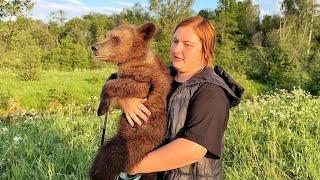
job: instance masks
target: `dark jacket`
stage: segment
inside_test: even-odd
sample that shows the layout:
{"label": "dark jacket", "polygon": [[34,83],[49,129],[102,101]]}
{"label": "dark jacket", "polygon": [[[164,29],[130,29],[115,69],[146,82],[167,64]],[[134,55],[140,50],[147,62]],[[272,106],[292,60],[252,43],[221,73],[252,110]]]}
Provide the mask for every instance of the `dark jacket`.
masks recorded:
{"label": "dark jacket", "polygon": [[[191,98],[195,91],[205,83],[212,83],[221,87],[224,91],[229,101],[229,107],[233,107],[239,104],[243,94],[244,90],[241,86],[234,81],[223,69],[218,66],[217,65],[214,69],[210,68],[205,68],[200,72],[196,74],[192,77],[186,82],[179,86],[171,95],[168,102],[168,124],[167,143],[175,139],[175,137],[179,131],[183,128],[186,118],[188,105]],[[218,159],[203,157],[200,161],[184,167],[164,172],[158,174],[158,179],[173,180],[218,180],[223,179],[222,166],[222,158]],[[176,74],[174,69],[170,68],[172,77]],[[223,137],[221,140],[223,145]],[[226,122],[229,119],[225,119]]]}

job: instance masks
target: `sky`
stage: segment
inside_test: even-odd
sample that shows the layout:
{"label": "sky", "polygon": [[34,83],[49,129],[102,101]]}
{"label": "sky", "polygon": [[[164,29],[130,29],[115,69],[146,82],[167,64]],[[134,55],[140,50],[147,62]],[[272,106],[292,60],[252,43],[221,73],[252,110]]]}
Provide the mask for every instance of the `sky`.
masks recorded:
{"label": "sky", "polygon": [[[49,18],[49,13],[54,11],[61,10],[65,11],[67,19],[70,19],[74,17],[80,17],[91,12],[103,13],[110,15],[114,13],[119,13],[125,8],[129,8],[135,3],[139,3],[143,6],[148,7],[149,0],[87,0],[32,0],[35,4],[34,8],[31,13],[31,16],[36,19],[40,19],[45,21]],[[260,6],[261,16],[268,14],[274,14],[279,12],[280,6],[280,0],[253,0],[254,4],[258,4]],[[196,0],[193,6],[193,10],[197,12],[202,9],[215,9],[218,4],[218,0]]]}

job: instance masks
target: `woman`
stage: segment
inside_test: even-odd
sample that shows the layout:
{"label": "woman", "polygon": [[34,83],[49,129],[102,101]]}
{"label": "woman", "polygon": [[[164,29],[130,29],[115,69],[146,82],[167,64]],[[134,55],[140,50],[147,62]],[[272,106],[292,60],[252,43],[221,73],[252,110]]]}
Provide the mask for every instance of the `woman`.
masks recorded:
{"label": "woman", "polygon": [[[174,32],[173,39],[170,52],[172,60],[172,64],[171,73],[174,78],[173,87],[168,103],[168,125],[167,144],[151,152],[127,174],[158,172],[158,179],[222,179],[222,160],[223,138],[229,115],[229,108],[237,105],[242,97],[243,89],[239,86],[219,67],[211,69],[215,42],[215,31],[211,23],[207,20],[199,16],[195,16],[187,19],[178,24]],[[129,98],[113,99],[114,106],[119,105],[123,110],[129,122],[132,126],[136,123],[141,126],[142,120],[147,121],[147,116],[151,114],[143,104],[147,99]]]}

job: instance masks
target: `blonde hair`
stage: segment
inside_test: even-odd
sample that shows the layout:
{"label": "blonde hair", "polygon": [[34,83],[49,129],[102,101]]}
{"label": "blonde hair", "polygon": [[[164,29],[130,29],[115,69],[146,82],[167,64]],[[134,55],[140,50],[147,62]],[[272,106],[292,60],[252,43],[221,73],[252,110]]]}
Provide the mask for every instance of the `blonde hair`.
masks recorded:
{"label": "blonde hair", "polygon": [[208,67],[212,67],[214,62],[213,61],[213,54],[215,49],[216,33],[215,29],[211,22],[208,20],[200,16],[194,16],[184,20],[177,25],[174,31],[174,34],[179,27],[191,26],[196,34],[199,38],[202,44],[202,50],[203,58],[205,61],[205,66]]}

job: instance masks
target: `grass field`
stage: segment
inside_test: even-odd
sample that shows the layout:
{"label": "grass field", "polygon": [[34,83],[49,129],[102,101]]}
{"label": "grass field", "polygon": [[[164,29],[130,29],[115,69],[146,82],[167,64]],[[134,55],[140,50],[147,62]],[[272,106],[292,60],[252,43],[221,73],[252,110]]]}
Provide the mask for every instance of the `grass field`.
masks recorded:
{"label": "grass field", "polygon": [[[0,179],[87,179],[87,171],[91,160],[99,145],[100,141],[102,119],[95,115],[100,89],[107,76],[115,70],[86,71],[64,72],[53,71],[43,72],[38,81],[30,82],[21,81],[17,79],[14,72],[6,71],[0,72]],[[232,109],[225,140],[224,169],[226,179],[320,179],[320,98],[311,96],[303,91],[298,89],[291,92],[280,90],[256,96],[267,89],[262,85],[240,78],[240,83],[244,85],[246,89],[252,89],[246,99],[236,108]],[[121,111],[113,111],[108,127],[108,138],[116,131],[116,120]]]}

